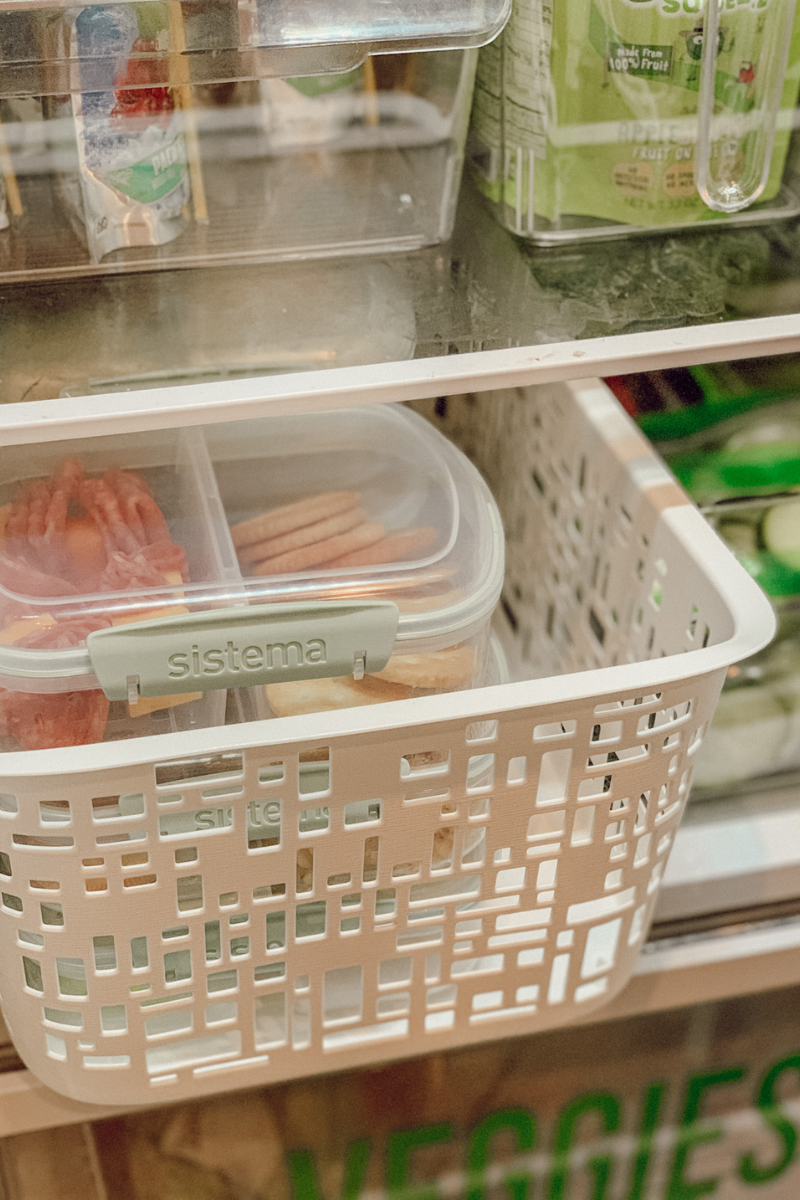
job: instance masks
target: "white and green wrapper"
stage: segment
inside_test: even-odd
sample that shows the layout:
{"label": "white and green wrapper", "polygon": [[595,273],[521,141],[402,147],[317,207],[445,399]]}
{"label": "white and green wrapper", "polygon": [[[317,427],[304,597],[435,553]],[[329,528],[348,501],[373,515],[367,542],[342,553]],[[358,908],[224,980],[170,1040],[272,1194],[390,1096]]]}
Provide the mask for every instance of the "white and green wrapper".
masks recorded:
{"label": "white and green wrapper", "polygon": [[[704,205],[695,185],[698,97],[703,39],[703,0],[515,0],[513,14],[501,38],[481,51],[474,101],[472,167],[480,189],[496,204],[504,225],[523,236],[550,230],[587,227],[595,222],[664,228],[719,217]],[[751,152],[779,57],[783,63],[790,0],[724,0],[720,6],[714,93],[714,129],[724,131],[711,146],[712,169],[724,158],[734,173]],[[781,186],[800,77],[800,24],[795,20],[781,95],[770,169],[761,200],[774,199]]]}
{"label": "white and green wrapper", "polygon": [[[78,161],[78,173],[62,175],[59,189],[77,233],[85,241],[94,262],[123,247],[161,245],[177,237],[185,228],[181,211],[190,198],[189,170],[180,114],[161,70],[144,57],[149,51],[163,50],[168,44],[168,9],[159,3],[134,3],[71,9],[62,15],[56,36],[69,48],[69,57],[78,62],[83,85],[84,63],[91,63],[93,89],[76,92],[56,109],[57,115],[73,117]],[[99,75],[104,88],[95,91]]]}
{"label": "white and green wrapper", "polygon": [[264,126],[272,149],[323,144],[336,139],[355,121],[361,117],[363,112],[362,69],[357,68],[347,73],[289,79],[269,78],[260,80],[260,92]]}

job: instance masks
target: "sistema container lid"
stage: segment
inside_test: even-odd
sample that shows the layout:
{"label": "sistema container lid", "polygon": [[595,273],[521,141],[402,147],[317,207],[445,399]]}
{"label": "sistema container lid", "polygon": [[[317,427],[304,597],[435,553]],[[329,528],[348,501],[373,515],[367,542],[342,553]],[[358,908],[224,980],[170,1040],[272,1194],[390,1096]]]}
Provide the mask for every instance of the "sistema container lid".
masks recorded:
{"label": "sistema container lid", "polygon": [[380,669],[396,647],[406,653],[450,647],[481,629],[495,606],[503,581],[504,547],[500,516],[489,490],[472,464],[421,417],[397,405],[318,414],[273,417],[197,428],[89,438],[0,451],[0,687],[48,693],[101,687],[111,699],[168,695],[296,678],[319,678]]}
{"label": "sistema container lid", "polygon": [[371,54],[465,48],[483,45],[499,33],[510,14],[511,0],[440,0],[433,5],[417,0],[243,0],[127,0],[121,3],[76,5],[64,0],[0,0],[0,95],[20,97],[123,89],[125,96],[138,88],[217,83],[266,76],[293,77],[345,72],[358,66]]}

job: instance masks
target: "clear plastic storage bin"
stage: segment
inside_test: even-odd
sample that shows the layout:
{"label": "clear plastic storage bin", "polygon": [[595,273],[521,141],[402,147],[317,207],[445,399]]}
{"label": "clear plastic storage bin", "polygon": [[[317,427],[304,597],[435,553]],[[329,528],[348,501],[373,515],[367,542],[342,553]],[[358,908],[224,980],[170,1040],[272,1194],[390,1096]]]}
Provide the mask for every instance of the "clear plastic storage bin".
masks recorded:
{"label": "clear plastic storage bin", "polygon": [[[515,628],[519,665],[536,679],[117,742],[0,755],[0,983],[3,1011],[21,1056],[49,1087],[101,1103],[151,1103],[440,1050],[567,1023],[612,1000],[628,980],[648,929],[667,857],[691,786],[692,770],[729,664],[763,646],[775,627],[768,601],[707,525],[602,384],[480,396],[446,426],[475,444],[506,521],[510,554],[503,608]],[[350,679],[371,672],[371,640],[392,660],[380,613],[394,606],[399,654],[413,656],[426,635],[446,649],[480,637],[499,570],[494,509],[457,453],[404,409],[340,414],[343,432],[332,442],[333,415],[310,415],[300,460],[297,418],[255,420],[219,425],[185,434],[203,441],[217,488],[220,541],[246,547],[264,508],[284,514],[314,491],[340,490],[342,461],[372,520],[396,528],[430,529],[430,541],[406,565],[366,564],[294,574],[243,575],[228,592],[239,602],[220,629],[213,606],[178,618],[187,637],[170,643],[174,686],[193,687],[258,668],[266,646],[249,621],[277,605],[247,605],[263,582],[273,601],[307,595],[306,617],[333,603],[363,609],[339,647]],[[161,662],[167,618],[115,662],[89,648],[98,675],[110,669],[110,689],[168,690],[149,670]],[[334,636],[308,624],[267,639],[277,669],[334,651]],[[39,405],[0,408],[9,442],[40,441]],[[71,433],[96,434],[109,420],[108,398],[93,418],[91,397],[80,402]],[[123,415],[128,429],[174,418],[156,405]],[[202,404],[180,397],[174,422],[203,422]],[[91,634],[114,647],[125,627]],[[381,453],[374,431],[391,430]],[[238,640],[237,620],[248,625],[247,641]],[[30,452],[15,446],[9,462]]]}
{"label": "clear plastic storage bin", "polygon": [[22,5],[16,0],[0,7],[0,278],[36,278],[169,266],[275,260],[417,247],[438,242],[450,234],[461,170],[478,46],[498,32],[507,16],[506,0],[464,4],[452,0],[429,13],[416,3],[390,3],[371,10],[322,3],[277,5],[256,0],[197,0],[83,5]]}
{"label": "clear plastic storage bin", "polygon": [[425,422],[403,408],[370,408],[313,416],[279,417],[194,430],[107,437],[8,451],[2,457],[3,535],[0,548],[0,727],[8,749],[38,750],[223,723],[226,688],[247,688],[256,713],[281,716],[380,703],[487,683],[489,622],[503,582],[503,533],[495,504],[473,465]]}
{"label": "clear plastic storage bin", "polygon": [[543,244],[579,239],[619,236],[722,220],[751,223],[797,214],[799,202],[784,177],[800,77],[800,25],[794,21],[795,0],[770,0],[770,4],[665,0],[645,4],[619,0],[515,0],[513,14],[502,36],[481,54],[473,115],[471,162],[477,182],[507,229]]}

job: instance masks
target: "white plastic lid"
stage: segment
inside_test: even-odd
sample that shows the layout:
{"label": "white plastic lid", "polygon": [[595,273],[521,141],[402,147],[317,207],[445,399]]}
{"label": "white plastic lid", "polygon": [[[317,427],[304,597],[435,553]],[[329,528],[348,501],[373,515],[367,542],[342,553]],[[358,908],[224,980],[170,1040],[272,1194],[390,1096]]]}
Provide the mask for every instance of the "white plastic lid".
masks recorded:
{"label": "white plastic lid", "polygon": [[85,637],[96,630],[179,617],[202,624],[202,614],[230,610],[242,617],[254,606],[278,605],[290,612],[344,602],[391,601],[399,611],[395,644],[408,652],[439,649],[467,638],[488,620],[500,593],[504,566],[502,525],[494,500],[473,464],[424,420],[401,406],[378,406],[330,413],[273,417],[197,428],[84,439],[0,450],[0,687],[45,693],[98,687]]}

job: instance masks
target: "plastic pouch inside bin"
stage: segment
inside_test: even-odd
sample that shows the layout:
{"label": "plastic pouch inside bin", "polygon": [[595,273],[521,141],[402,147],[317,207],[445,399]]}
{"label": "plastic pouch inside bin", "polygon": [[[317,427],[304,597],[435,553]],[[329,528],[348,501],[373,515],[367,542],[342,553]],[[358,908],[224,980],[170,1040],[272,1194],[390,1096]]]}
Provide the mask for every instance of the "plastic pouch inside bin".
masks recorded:
{"label": "plastic pouch inside bin", "polygon": [[280,417],[164,434],[98,438],[8,453],[0,462],[3,538],[0,560],[0,725],[5,749],[37,749],[223,723],[226,688],[241,689],[250,698],[228,710],[274,717],[371,704],[475,686],[486,681],[490,619],[503,579],[503,538],[496,506],[476,470],[453,446],[408,410],[380,408],[303,417]]}

